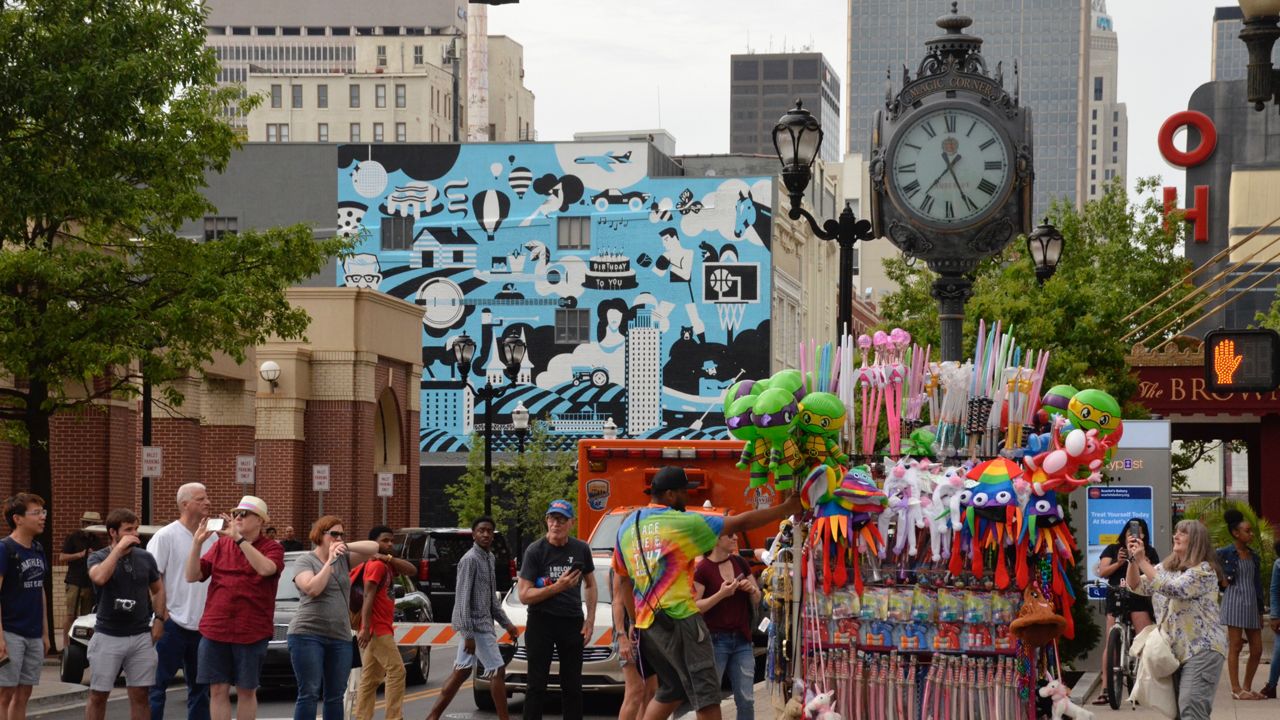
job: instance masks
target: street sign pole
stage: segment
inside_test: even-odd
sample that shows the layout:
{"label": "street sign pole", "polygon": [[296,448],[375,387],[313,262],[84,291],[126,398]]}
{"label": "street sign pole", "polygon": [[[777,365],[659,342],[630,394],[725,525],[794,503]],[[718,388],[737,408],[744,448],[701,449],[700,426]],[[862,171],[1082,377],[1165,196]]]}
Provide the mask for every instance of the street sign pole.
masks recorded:
{"label": "street sign pole", "polygon": [[313,466],[313,491],[317,492],[318,498],[318,512],[319,516],[324,516],[323,503],[323,498],[325,493],[330,490],[330,466],[327,464],[317,464]]}
{"label": "street sign pole", "polygon": [[384,472],[377,473],[377,494],[381,498],[382,520],[384,526],[387,522],[387,504],[388,498],[393,496],[394,488],[394,473]]}

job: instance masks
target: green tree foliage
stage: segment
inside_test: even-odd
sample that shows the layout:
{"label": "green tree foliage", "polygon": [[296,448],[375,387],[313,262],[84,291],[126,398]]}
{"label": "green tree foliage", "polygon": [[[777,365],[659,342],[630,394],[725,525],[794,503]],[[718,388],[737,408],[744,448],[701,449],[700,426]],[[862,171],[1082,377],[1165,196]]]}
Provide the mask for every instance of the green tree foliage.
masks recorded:
{"label": "green tree foliage", "polygon": [[[499,530],[507,534],[508,540],[518,549],[545,533],[544,513],[550,502],[556,499],[566,499],[577,505],[577,478],[574,464],[576,457],[574,453],[554,450],[555,445],[544,422],[532,420],[524,451],[501,459],[494,456],[492,502],[493,514]],[[464,526],[483,513],[484,481],[484,436],[477,433],[471,437],[467,468],[457,482],[446,488],[450,507]],[[583,534],[590,529],[578,528],[578,533]]]}
{"label": "green tree foliage", "polygon": [[13,387],[0,388],[0,416],[9,437],[30,444],[30,488],[55,504],[50,475],[49,419],[54,413],[136,393],[142,370],[172,404],[182,397],[165,383],[199,368],[220,352],[243,360],[244,349],[270,337],[299,338],[307,326],[307,314],[288,305],[284,290],[320,270],[327,258],[348,247],[342,240],[316,241],[305,226],[227,236],[216,242],[198,243],[177,236],[182,223],[215,211],[201,194],[206,173],[222,171],[239,141],[223,117],[230,106],[248,109],[255,101],[239,101],[239,89],[216,86],[217,58],[205,44],[204,5],[186,0],[4,0],[0,13],[0,297],[0,374],[13,378]]}
{"label": "green tree foliage", "polygon": [[1254,538],[1250,548],[1261,560],[1260,566],[1263,571],[1265,585],[1269,582],[1267,572],[1277,558],[1274,550],[1275,528],[1267,519],[1260,516],[1247,502],[1223,497],[1200,498],[1188,504],[1183,519],[1199,519],[1208,527],[1211,541],[1215,548],[1234,544],[1234,539],[1228,530],[1223,516],[1226,511],[1232,509],[1240,511],[1253,530]]}
{"label": "green tree foliage", "polygon": [[[1052,351],[1045,387],[1060,383],[1105,390],[1122,401],[1132,396],[1137,384],[1123,358],[1132,346],[1166,323],[1159,321],[1132,340],[1121,343],[1118,338],[1194,290],[1190,283],[1179,283],[1175,290],[1125,322],[1121,321],[1185,276],[1191,266],[1178,252],[1179,234],[1164,228],[1157,177],[1138,180],[1139,202],[1132,205],[1123,185],[1116,181],[1107,186],[1107,194],[1080,210],[1056,202],[1047,215],[1065,237],[1063,256],[1054,277],[1038,288],[1024,238],[1015,239],[1004,252],[980,264],[974,275],[974,293],[965,310],[965,355],[971,354],[979,319],[1011,325],[1019,342],[1033,348]],[[929,294],[934,275],[921,264],[897,259],[886,261],[887,274],[900,288],[886,297],[881,311],[887,327],[904,327],[918,343],[939,346],[940,330],[935,300]],[[1145,412],[1130,403],[1126,405],[1125,417],[1144,416]]]}

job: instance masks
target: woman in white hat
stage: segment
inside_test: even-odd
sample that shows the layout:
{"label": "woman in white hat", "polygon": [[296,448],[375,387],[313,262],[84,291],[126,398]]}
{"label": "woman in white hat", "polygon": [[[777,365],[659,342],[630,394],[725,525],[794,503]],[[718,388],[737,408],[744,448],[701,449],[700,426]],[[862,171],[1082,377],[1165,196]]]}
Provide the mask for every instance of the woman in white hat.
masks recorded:
{"label": "woman in white hat", "polygon": [[[244,496],[236,507],[219,518],[208,518],[201,522],[195,534],[186,567],[186,579],[190,582],[210,581],[205,608],[199,627],[202,638],[198,653],[197,682],[210,686],[210,715],[217,720],[231,718],[230,687],[234,684],[237,690],[237,717],[241,720],[255,720],[257,708],[256,691],[259,685],[261,667],[274,627],[275,597],[280,573],[284,567],[284,551],[280,544],[267,538],[262,531],[269,518],[266,502],[254,496]],[[202,557],[200,550],[206,539],[215,532],[219,537]]]}

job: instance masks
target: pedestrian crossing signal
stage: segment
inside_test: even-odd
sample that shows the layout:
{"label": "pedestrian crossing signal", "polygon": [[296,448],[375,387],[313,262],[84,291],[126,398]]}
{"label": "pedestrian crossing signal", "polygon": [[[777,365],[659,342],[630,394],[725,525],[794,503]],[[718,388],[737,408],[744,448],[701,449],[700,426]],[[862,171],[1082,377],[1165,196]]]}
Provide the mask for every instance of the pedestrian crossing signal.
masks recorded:
{"label": "pedestrian crossing signal", "polygon": [[1269,392],[1280,386],[1280,375],[1277,371],[1280,358],[1280,334],[1268,329],[1234,330],[1220,329],[1207,334],[1204,345],[1204,362],[1206,391],[1220,393],[1247,392]]}

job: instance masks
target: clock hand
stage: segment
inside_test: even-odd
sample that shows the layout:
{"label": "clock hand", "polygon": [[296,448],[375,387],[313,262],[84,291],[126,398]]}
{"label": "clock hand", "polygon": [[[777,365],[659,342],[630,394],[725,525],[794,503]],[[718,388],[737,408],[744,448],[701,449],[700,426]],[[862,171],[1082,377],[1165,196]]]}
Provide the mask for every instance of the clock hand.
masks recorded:
{"label": "clock hand", "polygon": [[960,156],[958,155],[953,159],[948,159],[947,153],[943,152],[942,154],[946,167],[942,173],[931,184],[925,191],[926,196],[946,175],[949,171],[953,173],[952,168],[953,163],[958,160]]}
{"label": "clock hand", "polygon": [[974,205],[964,192],[960,182],[954,171],[954,165],[958,163],[961,155],[957,154],[952,163],[947,165],[947,170],[951,175],[956,184],[958,192],[969,207],[974,207]]}

